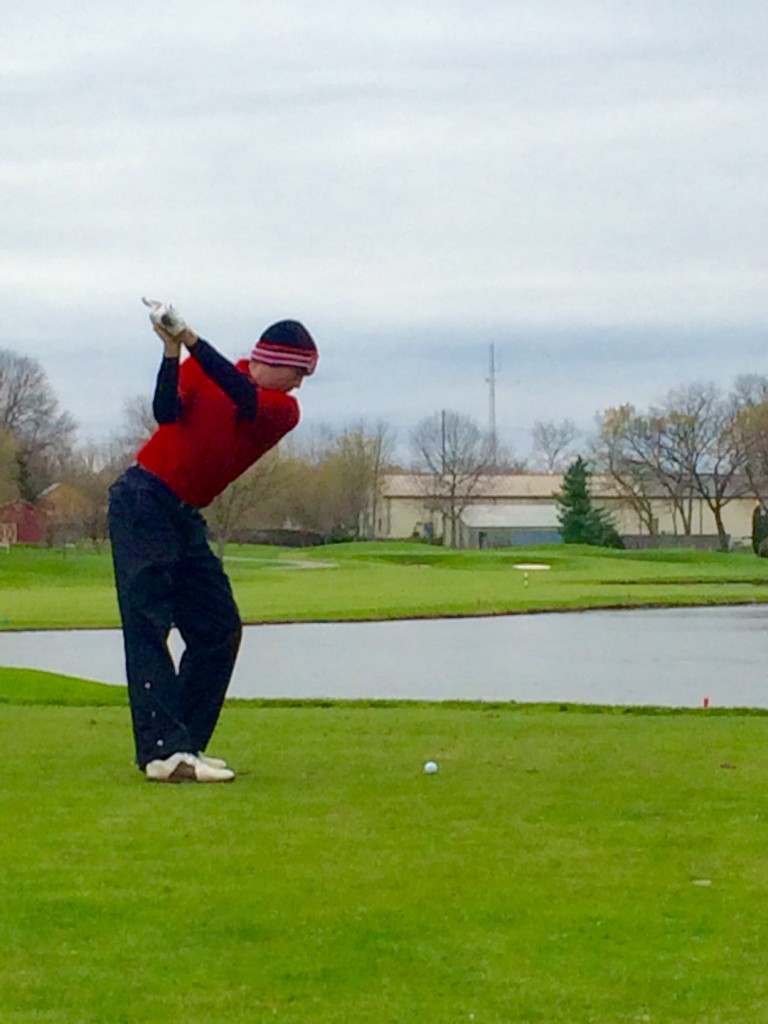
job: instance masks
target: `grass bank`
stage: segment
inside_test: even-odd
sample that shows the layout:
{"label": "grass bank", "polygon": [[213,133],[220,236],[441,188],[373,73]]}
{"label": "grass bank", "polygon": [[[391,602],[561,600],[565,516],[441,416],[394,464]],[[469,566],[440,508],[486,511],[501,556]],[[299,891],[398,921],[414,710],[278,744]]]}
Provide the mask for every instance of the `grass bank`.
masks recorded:
{"label": "grass bank", "polygon": [[[763,967],[767,940],[768,719],[742,714],[573,713],[519,706],[303,706],[228,704],[215,745],[241,771],[237,783],[223,787],[163,787],[144,783],[132,767],[125,693],[106,687],[80,689],[77,681],[7,670],[0,674],[4,764],[0,808],[6,826],[0,850],[1,939],[0,1018],[4,1024],[126,1024],[157,1019],[169,1024],[374,1022],[378,1024],[637,1024],[730,1024],[767,1018],[768,984]],[[428,757],[441,765],[437,776],[422,773]]]}
{"label": "grass bank", "polygon": [[[552,610],[761,602],[768,600],[768,563],[748,553],[715,553],[673,550],[637,552],[570,546],[455,552],[414,543],[344,544],[299,551],[277,548],[229,546],[225,560],[245,622],[318,621],[402,618],[423,616],[482,615]],[[8,555],[0,553],[0,629],[61,628],[117,626],[118,616],[108,552],[43,550],[15,546]],[[547,565],[547,570],[519,569],[516,565]]]}

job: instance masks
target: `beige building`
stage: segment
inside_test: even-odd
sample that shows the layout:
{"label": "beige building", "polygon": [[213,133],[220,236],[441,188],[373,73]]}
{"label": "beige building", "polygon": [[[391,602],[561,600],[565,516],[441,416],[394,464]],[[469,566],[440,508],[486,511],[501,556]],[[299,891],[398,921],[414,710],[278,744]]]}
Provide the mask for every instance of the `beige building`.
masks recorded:
{"label": "beige building", "polygon": [[[483,479],[460,513],[461,547],[485,547],[559,542],[556,496],[563,487],[563,474],[526,473],[493,475]],[[434,489],[430,475],[411,473],[392,473],[384,477],[374,516],[374,534],[377,539],[434,538],[450,542],[451,520],[428,495]],[[617,495],[610,478],[595,475],[590,480],[593,502],[612,514],[619,533],[626,538],[649,536],[649,530],[626,500]],[[732,545],[750,544],[755,499],[750,496],[734,497],[723,509],[723,520]],[[652,503],[655,533],[673,542],[685,533],[680,517],[667,498],[660,494]],[[691,536],[701,540],[718,536],[714,516],[703,498],[693,498],[691,502]]]}

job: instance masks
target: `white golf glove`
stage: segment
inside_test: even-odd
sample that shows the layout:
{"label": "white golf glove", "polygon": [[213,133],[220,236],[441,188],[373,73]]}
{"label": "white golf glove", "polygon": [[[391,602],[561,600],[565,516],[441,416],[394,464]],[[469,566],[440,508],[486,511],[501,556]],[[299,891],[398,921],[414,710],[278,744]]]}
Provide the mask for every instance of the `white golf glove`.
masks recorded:
{"label": "white golf glove", "polygon": [[183,318],[172,305],[166,305],[158,301],[142,298],[142,301],[150,310],[149,318],[153,325],[161,327],[171,335],[175,336],[183,332],[187,326]]}

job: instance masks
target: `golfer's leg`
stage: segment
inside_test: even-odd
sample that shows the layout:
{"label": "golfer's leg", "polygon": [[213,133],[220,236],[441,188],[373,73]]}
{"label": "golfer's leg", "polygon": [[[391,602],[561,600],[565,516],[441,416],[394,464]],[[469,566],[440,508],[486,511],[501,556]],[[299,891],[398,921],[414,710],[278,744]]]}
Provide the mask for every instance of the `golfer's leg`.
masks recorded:
{"label": "golfer's leg", "polygon": [[191,751],[191,740],[180,709],[180,684],[166,643],[173,618],[173,601],[175,590],[174,540],[172,526],[152,496],[129,479],[114,486],[110,495],[110,532],[119,605],[122,620],[128,687],[138,765],[142,768],[151,760],[168,758],[173,753]]}
{"label": "golfer's leg", "polygon": [[128,686],[138,763],[142,768],[151,760],[164,759],[178,752],[192,752],[193,744],[185,722],[181,699],[181,684],[167,646],[167,640],[172,621],[172,604],[167,572],[161,568],[146,568],[133,577],[122,589],[124,597],[120,602],[122,618]]}
{"label": "golfer's leg", "polygon": [[228,578],[206,541],[189,549],[183,564],[183,600],[177,600],[175,623],[186,645],[179,669],[182,716],[189,730],[194,752],[204,752],[216,726],[235,663],[241,638],[241,623]]}

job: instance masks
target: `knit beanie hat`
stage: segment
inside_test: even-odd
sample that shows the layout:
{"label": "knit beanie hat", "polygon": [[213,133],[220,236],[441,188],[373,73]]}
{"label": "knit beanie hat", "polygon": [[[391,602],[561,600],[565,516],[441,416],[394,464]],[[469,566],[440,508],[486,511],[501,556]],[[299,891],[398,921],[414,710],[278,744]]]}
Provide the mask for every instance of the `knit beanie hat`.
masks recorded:
{"label": "knit beanie hat", "polygon": [[282,320],[267,328],[252,350],[251,359],[274,366],[287,366],[303,369],[306,375],[312,374],[317,366],[318,354],[314,340],[303,325],[294,320]]}

